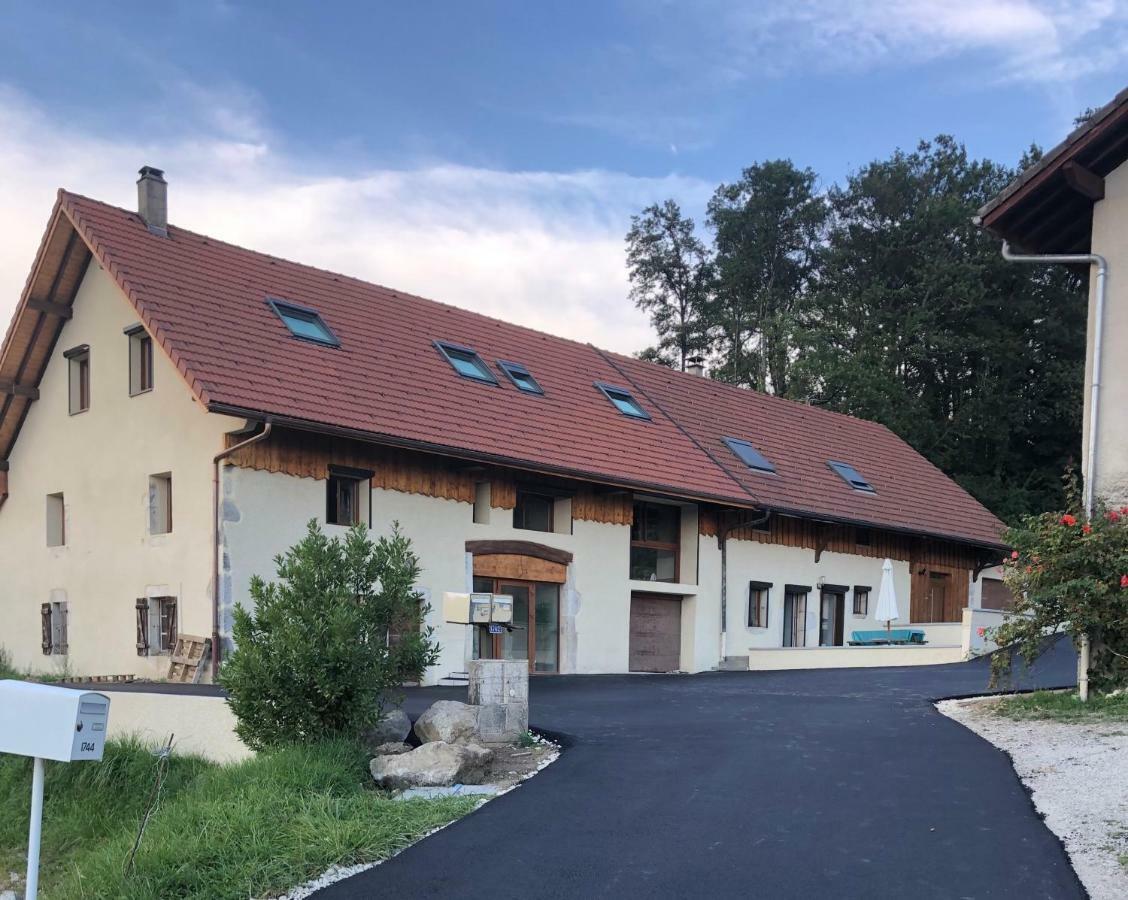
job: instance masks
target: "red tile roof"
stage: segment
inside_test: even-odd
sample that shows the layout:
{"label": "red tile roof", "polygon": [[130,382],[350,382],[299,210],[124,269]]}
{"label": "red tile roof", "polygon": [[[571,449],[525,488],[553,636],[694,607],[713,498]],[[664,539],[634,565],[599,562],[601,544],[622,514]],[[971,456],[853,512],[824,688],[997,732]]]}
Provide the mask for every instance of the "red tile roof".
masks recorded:
{"label": "red tile roof", "polygon": [[[473,459],[737,506],[761,506],[822,518],[859,522],[986,545],[999,545],[1000,522],[974,499],[883,426],[677,372],[415,296],[255,252],[170,226],[167,238],[151,234],[136,214],[62,191],[60,206],[209,410],[262,416]],[[339,349],[295,339],[266,303],[271,297],[316,309],[341,342]],[[432,345],[442,339],[475,348],[498,378],[496,386],[458,376]],[[751,440],[777,466],[777,476],[751,473],[719,440],[723,435]],[[628,388],[652,417],[648,422],[621,415],[594,386],[597,381]],[[543,396],[518,391],[497,368],[497,359],[526,364],[545,392]],[[826,464],[828,458],[850,462],[876,486],[874,496],[850,490]]]}

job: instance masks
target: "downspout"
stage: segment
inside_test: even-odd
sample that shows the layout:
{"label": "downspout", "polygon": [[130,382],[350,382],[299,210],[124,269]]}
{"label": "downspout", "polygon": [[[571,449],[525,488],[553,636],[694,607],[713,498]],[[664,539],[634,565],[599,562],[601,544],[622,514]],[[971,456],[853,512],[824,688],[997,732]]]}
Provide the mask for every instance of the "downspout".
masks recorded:
{"label": "downspout", "polygon": [[272,422],[267,419],[261,432],[222,451],[213,458],[213,549],[212,572],[212,600],[211,675],[213,684],[217,678],[220,659],[220,584],[219,573],[221,529],[220,522],[220,472],[223,461],[238,451],[267,438],[272,431]]}
{"label": "downspout", "polygon": [[720,527],[719,522],[717,536],[721,559],[721,588],[720,592],[721,608],[721,635],[720,660],[722,664],[727,657],[727,541],[729,536],[733,531],[748,527],[753,527],[764,524],[769,520],[771,513],[769,509],[760,516],[755,518],[737,522],[727,527]]}
{"label": "downspout", "polygon": [[[1096,280],[1094,322],[1094,338],[1091,375],[1089,425],[1083,491],[1085,516],[1091,520],[1094,506],[1095,479],[1103,339],[1103,324],[1107,282],[1108,264],[1106,259],[1098,254],[1016,254],[1011,251],[1008,241],[1004,241],[1002,247],[1002,257],[1011,262],[1043,264],[1084,264],[1096,266]],[[1079,696],[1083,702],[1088,699],[1088,674],[1090,655],[1089,636],[1082,633],[1078,672]]]}

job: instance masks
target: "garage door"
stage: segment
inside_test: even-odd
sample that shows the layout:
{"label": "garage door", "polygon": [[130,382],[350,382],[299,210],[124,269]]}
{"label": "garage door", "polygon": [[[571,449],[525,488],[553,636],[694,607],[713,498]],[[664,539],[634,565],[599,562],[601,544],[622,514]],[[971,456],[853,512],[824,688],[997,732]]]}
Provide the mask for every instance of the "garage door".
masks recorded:
{"label": "garage door", "polygon": [[664,672],[677,670],[680,664],[681,624],[681,599],[655,595],[633,594],[631,602],[629,649],[629,666],[631,671],[648,672]]}

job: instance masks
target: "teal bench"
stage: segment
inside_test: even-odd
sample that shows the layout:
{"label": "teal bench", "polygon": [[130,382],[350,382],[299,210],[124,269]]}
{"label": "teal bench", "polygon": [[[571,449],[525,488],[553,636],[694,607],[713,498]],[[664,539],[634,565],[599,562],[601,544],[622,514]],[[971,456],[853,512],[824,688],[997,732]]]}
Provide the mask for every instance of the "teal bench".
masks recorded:
{"label": "teal bench", "polygon": [[893,629],[888,631],[884,630],[856,630],[851,633],[851,639],[848,643],[852,646],[875,646],[893,644],[926,644],[924,631],[912,629]]}

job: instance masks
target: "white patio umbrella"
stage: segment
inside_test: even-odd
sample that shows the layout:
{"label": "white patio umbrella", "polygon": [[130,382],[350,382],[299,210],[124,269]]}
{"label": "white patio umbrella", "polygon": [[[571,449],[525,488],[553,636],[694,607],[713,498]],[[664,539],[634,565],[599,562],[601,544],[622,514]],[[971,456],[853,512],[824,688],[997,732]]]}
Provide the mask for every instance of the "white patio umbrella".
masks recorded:
{"label": "white patio umbrella", "polygon": [[891,559],[885,558],[883,565],[883,570],[875,612],[875,619],[879,622],[885,621],[887,633],[890,631],[892,622],[899,618],[899,612],[894,583]]}

